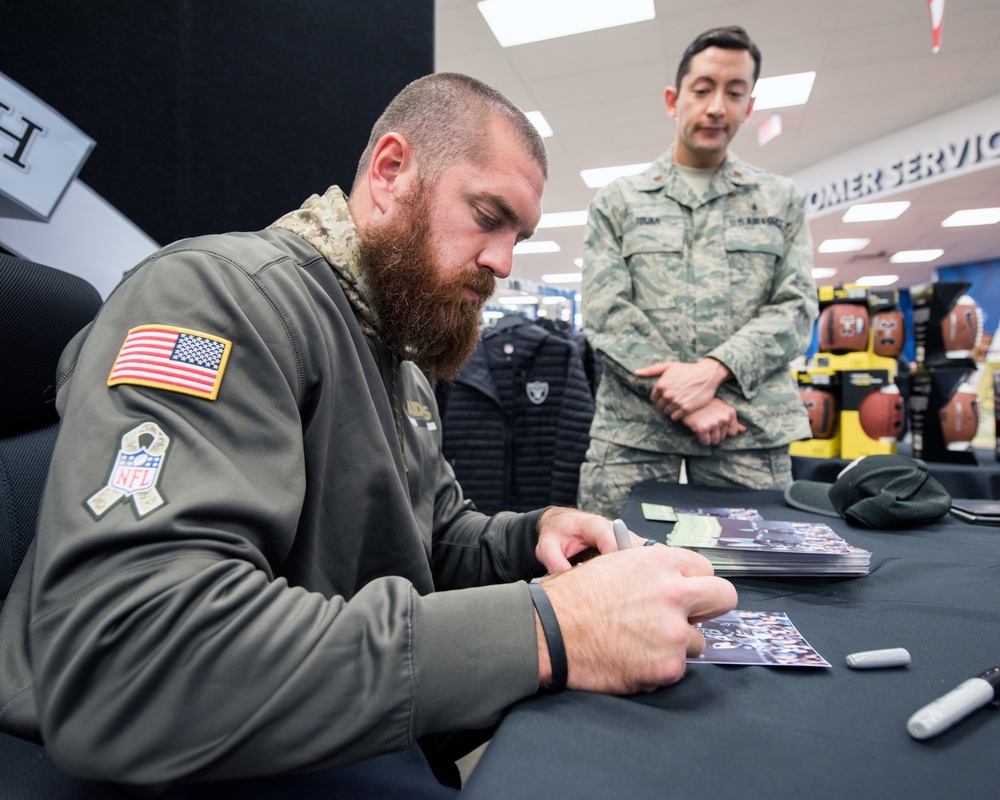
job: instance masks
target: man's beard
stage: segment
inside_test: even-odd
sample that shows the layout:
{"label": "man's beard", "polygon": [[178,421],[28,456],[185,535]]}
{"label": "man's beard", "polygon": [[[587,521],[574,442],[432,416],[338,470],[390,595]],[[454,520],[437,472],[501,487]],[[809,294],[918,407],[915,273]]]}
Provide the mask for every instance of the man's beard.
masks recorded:
{"label": "man's beard", "polygon": [[[482,307],[496,288],[493,274],[476,266],[446,279],[438,277],[442,268],[429,237],[430,192],[421,185],[401,201],[409,208],[398,222],[369,225],[359,231],[361,264],[372,293],[381,325],[381,333],[392,350],[402,357],[412,360],[432,379],[448,381],[456,377],[478,342]],[[480,299],[474,302],[463,295],[466,288],[475,291]]]}

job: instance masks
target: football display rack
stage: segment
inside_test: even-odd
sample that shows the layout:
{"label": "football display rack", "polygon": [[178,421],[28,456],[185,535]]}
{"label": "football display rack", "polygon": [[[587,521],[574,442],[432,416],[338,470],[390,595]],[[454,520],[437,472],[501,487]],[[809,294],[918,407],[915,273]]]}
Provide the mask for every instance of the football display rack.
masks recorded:
{"label": "football display rack", "polygon": [[820,313],[817,328],[819,349],[807,369],[796,373],[802,399],[809,413],[813,438],[790,444],[792,456],[852,459],[867,455],[894,453],[908,414],[914,455],[925,460],[961,464],[978,463],[972,445],[980,420],[979,399],[969,380],[977,368],[972,354],[982,337],[983,315],[975,300],[967,294],[968,282],[934,282],[912,288],[915,368],[908,375],[909,393],[904,397],[896,383],[900,358],[909,333],[896,290],[875,290],[852,284],[819,288]]}
{"label": "football display rack", "polygon": [[813,439],[791,443],[789,452],[794,456],[853,459],[866,455],[896,453],[896,440],[905,422],[904,400],[895,384],[898,359],[906,340],[905,318],[899,307],[898,293],[894,290],[876,292],[861,286],[846,284],[819,288],[820,315],[817,325],[819,349],[807,369],[796,374],[801,396],[809,412]]}
{"label": "football display rack", "polygon": [[983,314],[975,300],[967,294],[971,284],[964,282],[935,282],[912,287],[915,369],[911,375],[909,404],[914,456],[925,460],[961,464],[977,464],[978,460],[972,443],[978,431],[981,410],[976,388],[969,382],[977,369],[973,351],[980,344],[983,328]]}

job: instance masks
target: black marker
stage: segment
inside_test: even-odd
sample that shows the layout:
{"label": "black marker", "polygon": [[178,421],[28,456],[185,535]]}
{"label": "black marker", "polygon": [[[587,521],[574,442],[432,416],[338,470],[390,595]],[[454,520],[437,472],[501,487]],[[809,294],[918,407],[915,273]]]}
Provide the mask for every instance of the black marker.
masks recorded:
{"label": "black marker", "polygon": [[951,691],[916,712],[907,722],[907,728],[911,736],[918,739],[926,739],[940,734],[977,709],[989,703],[1000,700],[1000,665],[987,670],[976,677],[968,679]]}

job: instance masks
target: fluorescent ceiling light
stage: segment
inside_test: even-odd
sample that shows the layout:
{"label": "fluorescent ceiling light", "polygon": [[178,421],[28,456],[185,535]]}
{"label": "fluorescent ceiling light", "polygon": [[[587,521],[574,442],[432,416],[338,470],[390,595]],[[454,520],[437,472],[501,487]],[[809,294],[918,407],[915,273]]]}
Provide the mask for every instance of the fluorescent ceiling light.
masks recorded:
{"label": "fluorescent ceiling light", "polygon": [[482,317],[486,320],[496,320],[501,318],[505,316],[504,312],[488,310],[484,310],[482,313]]}
{"label": "fluorescent ceiling light", "polygon": [[563,303],[568,298],[564,298],[557,296],[543,296],[540,302],[544,305],[557,305]]}
{"label": "fluorescent ceiling light", "polygon": [[617,0],[610,2],[571,0],[483,0],[476,4],[502,48],[655,19],[654,0]]}
{"label": "fluorescent ceiling light", "polygon": [[516,255],[550,253],[559,252],[561,248],[555,241],[524,241],[515,245],[513,252]]}
{"label": "fluorescent ceiling light", "polygon": [[583,262],[583,261],[582,257],[577,257],[573,262],[575,266],[582,270]]}
{"label": "fluorescent ceiling light", "polygon": [[856,222],[890,220],[898,218],[911,204],[907,200],[897,202],[889,202],[858,204],[850,207],[842,218],[842,222]]}
{"label": "fluorescent ceiling light", "polygon": [[496,298],[497,302],[503,305],[529,305],[538,304],[539,298],[533,295],[519,295],[517,296],[509,296]]}
{"label": "fluorescent ceiling light", "polygon": [[944,253],[944,249],[927,249],[923,250],[917,250],[899,251],[889,258],[890,263],[922,263],[932,261],[940,257]]}
{"label": "fluorescent ceiling light", "polygon": [[758,79],[753,92],[754,101],[754,110],[763,110],[801,105],[805,104],[809,98],[816,74],[815,71]]}
{"label": "fluorescent ceiling light", "polygon": [[896,283],[899,279],[899,275],[878,275],[876,276],[866,276],[859,278],[856,282],[857,285],[870,287],[879,286],[887,286]]}
{"label": "fluorescent ceiling light", "polygon": [[578,272],[574,272],[572,273],[544,274],[541,276],[543,282],[552,284],[563,283],[571,283],[580,281],[582,278],[582,273]]}
{"label": "fluorescent ceiling light", "polygon": [[837,239],[829,239],[825,240],[818,246],[817,251],[820,253],[836,253],[851,252],[861,250],[870,243],[870,239],[866,238],[841,238]]}
{"label": "fluorescent ceiling light", "polygon": [[995,224],[1000,221],[1000,208],[993,208],[966,209],[957,211],[941,222],[942,227],[954,227]]}
{"label": "fluorescent ceiling light", "polygon": [[637,174],[644,171],[650,167],[650,163],[628,165],[581,170],[580,174],[586,185],[590,188],[600,188],[619,177]]}
{"label": "fluorescent ceiling light", "polygon": [[588,210],[582,210],[580,211],[559,212],[545,213],[542,215],[536,229],[583,226],[587,224]]}
{"label": "fluorescent ceiling light", "polygon": [[553,136],[553,131],[541,111],[532,111],[526,112],[526,116],[542,137],[547,138]]}
{"label": "fluorescent ceiling light", "polygon": [[822,279],[834,277],[838,271],[836,268],[812,268],[812,275],[814,279]]}

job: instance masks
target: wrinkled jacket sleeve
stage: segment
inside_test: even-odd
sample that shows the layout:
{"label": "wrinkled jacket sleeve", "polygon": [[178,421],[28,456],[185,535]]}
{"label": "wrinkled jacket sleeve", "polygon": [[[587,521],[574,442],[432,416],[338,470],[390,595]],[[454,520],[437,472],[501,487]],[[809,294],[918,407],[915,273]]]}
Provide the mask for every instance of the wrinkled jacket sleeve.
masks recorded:
{"label": "wrinkled jacket sleeve", "polygon": [[805,218],[803,197],[791,188],[785,219],[787,223],[784,239],[784,251],[776,265],[768,301],[760,307],[756,315],[736,331],[733,336],[707,354],[729,367],[744,397],[752,398],[763,380],[778,370],[786,369],[791,361],[805,352],[810,342],[818,305],[817,294],[812,273],[812,241]]}
{"label": "wrinkled jacket sleeve", "polygon": [[537,526],[542,510],[524,513],[503,512],[487,517],[476,512],[459,514],[449,519],[435,545],[434,565],[436,584],[445,589],[457,589],[488,584],[527,580],[542,575],[545,571],[534,557],[534,544],[537,539]]}
{"label": "wrinkled jacket sleeve", "polygon": [[537,539],[538,520],[545,509],[523,513],[503,511],[489,517],[475,511],[463,497],[460,485],[455,481],[451,466],[442,456],[440,460],[441,469],[437,495],[433,555],[435,585],[440,589],[456,589],[529,579],[542,575],[545,570],[533,555]]}

